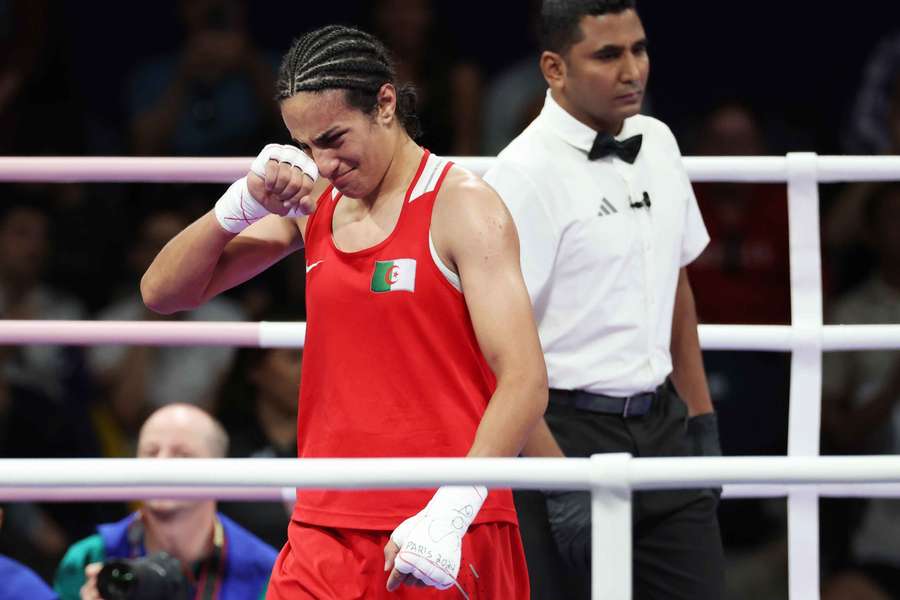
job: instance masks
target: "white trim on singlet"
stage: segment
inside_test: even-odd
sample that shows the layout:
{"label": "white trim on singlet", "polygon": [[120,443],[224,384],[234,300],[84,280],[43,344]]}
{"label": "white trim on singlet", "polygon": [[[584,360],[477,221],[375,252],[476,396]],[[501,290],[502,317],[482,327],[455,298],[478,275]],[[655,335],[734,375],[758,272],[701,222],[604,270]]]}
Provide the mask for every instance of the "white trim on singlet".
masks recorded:
{"label": "white trim on singlet", "polygon": [[[430,154],[422,171],[410,195],[410,203],[422,196],[435,190],[443,172],[449,161],[439,156]],[[435,264],[450,284],[458,291],[462,292],[461,282],[458,275],[447,266],[440,257],[435,247],[430,230],[429,231],[429,247],[431,256]]]}
{"label": "white trim on singlet", "polygon": [[429,230],[429,245],[431,256],[435,264],[451,285],[462,293],[461,282],[459,276],[446,266],[442,259],[440,257],[433,242],[431,233]]}
{"label": "white trim on singlet", "polygon": [[427,193],[432,192],[436,188],[442,172],[449,161],[433,154],[430,154],[422,171],[410,195],[410,202],[414,201],[418,198]]}

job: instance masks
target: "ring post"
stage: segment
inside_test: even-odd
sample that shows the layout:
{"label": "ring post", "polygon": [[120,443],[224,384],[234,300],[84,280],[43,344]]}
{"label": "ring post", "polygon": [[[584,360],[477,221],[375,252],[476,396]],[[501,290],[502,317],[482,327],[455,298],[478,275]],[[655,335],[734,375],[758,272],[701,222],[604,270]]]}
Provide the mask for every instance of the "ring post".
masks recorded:
{"label": "ring post", "polygon": [[592,600],[632,600],[632,522],[631,491],[629,472],[630,455],[623,453],[609,454],[596,454],[591,457],[592,532],[591,539],[591,578]]}
{"label": "ring post", "polygon": [[[794,457],[814,457],[819,455],[822,380],[823,312],[817,157],[814,153],[788,153],[787,158],[791,301],[794,344],[791,365],[788,436],[788,455]],[[789,599],[796,600],[803,598],[819,598],[819,533],[818,496],[815,492],[792,490],[788,495]]]}

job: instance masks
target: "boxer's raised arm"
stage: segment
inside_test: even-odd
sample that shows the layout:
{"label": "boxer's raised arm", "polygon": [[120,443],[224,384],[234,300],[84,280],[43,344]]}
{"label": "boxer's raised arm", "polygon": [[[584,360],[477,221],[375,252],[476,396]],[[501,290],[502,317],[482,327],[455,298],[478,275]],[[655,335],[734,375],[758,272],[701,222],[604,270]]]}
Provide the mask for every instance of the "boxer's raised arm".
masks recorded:
{"label": "boxer's raised arm", "polygon": [[251,278],[303,245],[302,234],[306,219],[302,214],[314,211],[314,200],[327,184],[324,179],[314,184],[317,174],[314,163],[296,148],[270,145],[257,158],[250,173],[230,186],[216,204],[215,208],[182,231],[163,248],[142,278],[141,291],[145,304],[154,311],[165,314],[196,308],[218,294]]}

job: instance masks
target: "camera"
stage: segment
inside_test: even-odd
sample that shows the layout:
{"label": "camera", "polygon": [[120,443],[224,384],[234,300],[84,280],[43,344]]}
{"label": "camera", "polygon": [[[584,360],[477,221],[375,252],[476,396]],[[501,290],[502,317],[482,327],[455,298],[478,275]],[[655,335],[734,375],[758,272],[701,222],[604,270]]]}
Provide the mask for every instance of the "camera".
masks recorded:
{"label": "camera", "polygon": [[97,579],[97,587],[102,600],[189,600],[189,586],[178,560],[165,552],[160,552],[145,557],[133,559],[116,559],[105,561]]}

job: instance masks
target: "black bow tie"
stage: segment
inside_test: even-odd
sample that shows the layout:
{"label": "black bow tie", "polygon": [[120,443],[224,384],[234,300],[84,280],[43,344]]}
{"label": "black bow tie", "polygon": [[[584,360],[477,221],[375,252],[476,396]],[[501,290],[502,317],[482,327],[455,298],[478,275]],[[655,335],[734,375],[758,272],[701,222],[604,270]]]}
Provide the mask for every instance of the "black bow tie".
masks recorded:
{"label": "black bow tie", "polygon": [[607,133],[599,133],[596,137],[592,147],[588,155],[589,160],[595,160],[614,154],[622,160],[630,164],[633,164],[638,154],[642,144],[642,135],[636,135],[619,142],[612,136]]}

